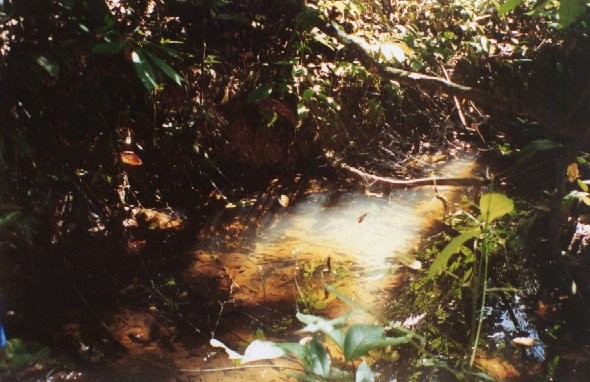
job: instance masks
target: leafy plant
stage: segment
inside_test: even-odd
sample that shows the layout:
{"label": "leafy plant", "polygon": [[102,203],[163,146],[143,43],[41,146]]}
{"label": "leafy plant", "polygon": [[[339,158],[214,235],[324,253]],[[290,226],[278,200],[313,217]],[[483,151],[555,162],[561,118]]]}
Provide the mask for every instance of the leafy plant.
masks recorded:
{"label": "leafy plant", "polygon": [[[306,337],[298,343],[278,343],[255,340],[246,349],[243,356],[216,340],[210,341],[213,346],[224,348],[230,358],[238,364],[242,364],[256,360],[276,358],[289,354],[294,355],[301,363],[306,374],[292,376],[305,381],[320,381],[336,379],[347,381],[353,380],[358,382],[375,380],[373,374],[365,360],[361,360],[353,373],[344,369],[344,365],[349,362],[353,364],[373,350],[379,348],[413,343],[418,346],[423,343],[423,339],[411,331],[400,326],[393,326],[388,329],[399,335],[395,337],[387,336],[385,327],[379,325],[357,324],[345,326],[350,315],[346,315],[333,319],[326,319],[317,316],[297,313],[298,320],[306,325],[299,333],[310,333],[312,337]],[[322,336],[328,337],[337,347],[345,364],[335,366],[332,357],[321,340]]]}
{"label": "leafy plant", "polygon": [[500,15],[505,15],[513,11],[518,6],[522,4],[527,4],[528,7],[532,7],[534,13],[538,13],[541,9],[546,8],[554,9],[552,3],[559,3],[557,11],[553,13],[558,16],[560,25],[565,28],[572,24],[588,10],[588,1],[584,0],[570,0],[548,1],[542,1],[533,3],[523,0],[507,0],[497,8]]}
{"label": "leafy plant", "polygon": [[159,43],[155,43],[148,41],[139,41],[135,43],[129,41],[124,43],[108,41],[104,41],[97,44],[92,48],[92,53],[102,55],[111,55],[118,54],[122,52],[129,52],[129,58],[138,78],[149,93],[160,88],[156,72],[160,72],[173,81],[176,85],[181,86],[183,81],[182,76],[176,71],[163,59],[159,56],[166,56],[168,59],[179,60],[180,56],[176,50],[166,45],[168,43],[165,39]]}
{"label": "leafy plant", "polygon": [[[494,221],[514,211],[514,201],[502,193],[492,193],[481,195],[479,203],[480,214],[477,218],[473,217],[473,224],[471,228],[467,227],[447,244],[430,266],[426,277],[431,280],[443,273],[449,274],[464,285],[469,285],[471,290],[472,322],[470,335],[473,343],[472,350],[469,361],[469,367],[473,366],[479,342],[484,315],[487,294],[490,290],[488,286],[488,278],[489,260],[496,247],[506,241],[501,236],[501,231],[495,229]],[[470,266],[465,269],[463,275],[452,274],[449,264],[451,257],[457,254],[461,256],[457,261]],[[466,246],[469,241],[473,241],[472,249]],[[502,288],[494,288],[495,291],[502,291]]]}

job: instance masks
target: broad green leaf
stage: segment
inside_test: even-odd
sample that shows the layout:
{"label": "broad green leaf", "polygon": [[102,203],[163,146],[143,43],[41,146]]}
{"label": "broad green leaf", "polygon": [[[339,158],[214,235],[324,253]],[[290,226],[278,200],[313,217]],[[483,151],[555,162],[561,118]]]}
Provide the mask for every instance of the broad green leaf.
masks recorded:
{"label": "broad green leaf", "polygon": [[430,267],[427,274],[427,279],[432,279],[436,276],[440,274],[443,270],[447,269],[449,260],[452,255],[458,253],[463,246],[465,242],[469,240],[478,236],[481,232],[478,228],[473,230],[463,232],[451,240],[445,247],[433,262]]}
{"label": "broad green leaf", "polygon": [[339,329],[346,321],[349,316],[342,316],[331,320],[327,320],[317,316],[303,314],[301,313],[297,313],[296,317],[302,322],[308,325],[298,332],[307,332],[314,333],[321,332],[327,335],[342,349],[344,345],[344,333]]}
{"label": "broad green leaf", "polygon": [[306,355],[304,361],[304,368],[308,371],[313,373],[321,377],[328,377],[330,374],[330,368],[331,362],[330,357],[323,345],[319,341],[315,335],[312,340],[306,347]]}
{"label": "broad green leaf", "polygon": [[587,7],[584,0],[561,0],[558,12],[560,23],[563,27],[567,27],[571,24],[580,16],[586,11]]}
{"label": "broad green leaf", "polygon": [[116,54],[122,51],[124,46],[123,44],[116,42],[101,42],[95,45],[94,45],[91,51],[92,53],[97,54],[111,55]]}
{"label": "broad green leaf", "polygon": [[359,365],[356,371],[355,380],[355,382],[374,382],[374,376],[370,368],[367,363],[363,360]]}
{"label": "broad green leaf", "polygon": [[136,73],[145,88],[151,93],[156,88],[157,84],[156,77],[154,70],[150,63],[147,60],[141,49],[137,48],[132,51],[131,56],[133,65]]}
{"label": "broad green leaf", "polygon": [[497,218],[501,217],[507,214],[512,212],[514,209],[514,203],[512,199],[503,194],[499,193],[489,193],[481,196],[479,205],[481,214],[479,219],[483,222],[490,223]]}
{"label": "broad green leaf", "polygon": [[346,361],[354,360],[371,350],[377,347],[386,346],[393,346],[408,343],[410,340],[410,336],[394,337],[386,337],[384,331],[383,327],[376,325],[357,324],[350,327],[347,332],[344,342],[343,352]]}
{"label": "broad green leaf", "polygon": [[322,18],[321,13],[317,10],[309,7],[305,7],[304,10],[299,13],[295,18],[295,28],[300,31],[308,32],[312,30],[314,26],[318,25],[322,22]]}
{"label": "broad green leaf", "polygon": [[165,62],[156,55],[148,51],[143,51],[147,56],[163,73],[171,79],[180,87],[183,80],[182,76],[171,67]]}
{"label": "broad green leaf", "polygon": [[288,353],[295,355],[299,360],[303,361],[305,357],[306,351],[306,346],[298,343],[277,343],[276,345]]}
{"label": "broad green leaf", "polygon": [[285,350],[278,346],[274,343],[269,341],[264,341],[256,340],[249,344],[245,351],[240,363],[243,364],[259,360],[264,360],[277,358],[286,355]]}
{"label": "broad green leaf", "polygon": [[249,93],[249,94],[247,98],[247,102],[252,103],[260,102],[261,101],[266,99],[271,95],[272,91],[272,86],[267,84],[265,84],[258,87]]}
{"label": "broad green leaf", "polygon": [[581,179],[578,178],[577,181],[578,186],[579,186],[582,191],[587,192],[589,191],[588,185]]}
{"label": "broad green leaf", "polygon": [[164,45],[165,44],[180,43],[175,41],[174,42],[170,42],[169,40],[162,39],[161,38],[160,43],[156,43],[148,41],[145,42],[146,45],[168,55],[169,56],[177,60],[182,60],[181,56],[177,50],[168,46]]}
{"label": "broad green leaf", "polygon": [[506,2],[501,5],[498,9],[498,14],[502,16],[505,15],[510,12],[524,0],[507,0]]}

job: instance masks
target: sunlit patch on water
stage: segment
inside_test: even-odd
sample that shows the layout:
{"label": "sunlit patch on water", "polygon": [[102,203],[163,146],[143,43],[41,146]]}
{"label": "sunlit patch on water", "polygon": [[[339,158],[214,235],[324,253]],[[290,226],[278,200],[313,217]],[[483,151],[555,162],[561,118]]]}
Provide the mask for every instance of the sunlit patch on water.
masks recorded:
{"label": "sunlit patch on water", "polygon": [[[421,265],[410,253],[420,241],[420,232],[434,219],[443,217],[444,209],[440,197],[452,197],[451,189],[428,187],[393,191],[384,194],[334,191],[309,194],[295,202],[289,201],[285,195],[278,194],[271,201],[276,207],[257,222],[261,225],[254,237],[250,237],[246,246],[231,247],[231,251],[217,252],[211,249],[203,251],[194,269],[201,270],[207,267],[206,258],[215,259],[219,272],[230,275],[232,284],[235,288],[232,296],[233,300],[246,302],[251,306],[257,304],[290,302],[299,308],[309,308],[327,315],[341,314],[346,307],[339,305],[336,298],[324,293],[323,284],[329,284],[378,313],[389,290],[400,286],[401,278],[394,276],[401,267],[419,270]],[[456,160],[437,176],[466,176],[474,163],[470,160]]]}
{"label": "sunlit patch on water", "polygon": [[422,191],[406,191],[401,198],[400,193],[392,195],[388,199],[372,198],[359,193],[348,193],[337,196],[325,194],[312,195],[300,203],[287,214],[283,215],[279,221],[265,229],[257,244],[256,249],[253,255],[268,258],[274,256],[295,254],[301,256],[331,257],[335,261],[342,259],[354,260],[366,268],[389,266],[394,260],[394,253],[403,251],[410,248],[423,222],[423,217],[415,213],[415,206],[428,196]]}

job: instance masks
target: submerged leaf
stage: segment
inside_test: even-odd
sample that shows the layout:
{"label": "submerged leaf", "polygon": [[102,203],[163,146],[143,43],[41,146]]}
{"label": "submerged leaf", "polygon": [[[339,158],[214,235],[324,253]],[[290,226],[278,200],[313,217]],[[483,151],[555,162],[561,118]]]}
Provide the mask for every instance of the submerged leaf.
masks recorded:
{"label": "submerged leaf", "polygon": [[531,347],[534,345],[535,341],[535,339],[534,338],[526,337],[518,337],[513,339],[513,344],[527,347]]}

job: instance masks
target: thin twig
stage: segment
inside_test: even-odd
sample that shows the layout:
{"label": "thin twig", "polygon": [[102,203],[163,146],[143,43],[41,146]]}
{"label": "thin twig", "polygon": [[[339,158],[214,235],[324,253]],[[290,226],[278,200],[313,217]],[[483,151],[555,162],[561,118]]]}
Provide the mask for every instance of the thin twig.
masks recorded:
{"label": "thin twig", "polygon": [[[468,127],[465,116],[462,110],[461,104],[457,96],[453,95],[453,98],[458,115],[464,128],[468,128]],[[441,68],[444,75],[447,81],[450,81],[450,77],[446,69],[441,64]]]}

